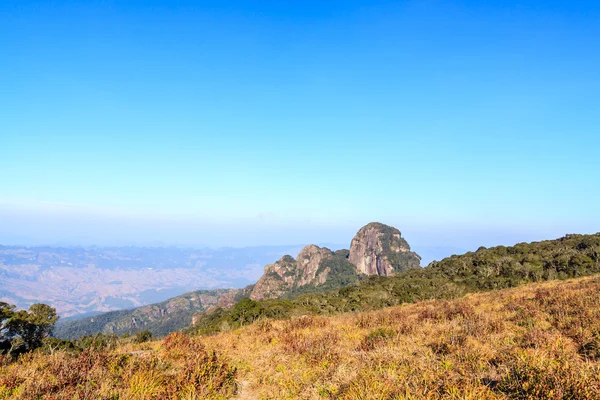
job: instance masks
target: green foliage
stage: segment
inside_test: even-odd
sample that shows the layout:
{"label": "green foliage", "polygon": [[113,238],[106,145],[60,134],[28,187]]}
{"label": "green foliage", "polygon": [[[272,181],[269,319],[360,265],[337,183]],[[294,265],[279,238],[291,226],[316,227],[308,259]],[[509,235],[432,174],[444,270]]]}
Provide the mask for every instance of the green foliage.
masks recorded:
{"label": "green foliage", "polygon": [[231,311],[231,321],[240,325],[238,326],[242,326],[253,322],[259,318],[263,312],[261,305],[259,302],[252,300],[248,298],[244,298],[236,304]]}
{"label": "green foliage", "polygon": [[358,350],[369,351],[374,349],[378,346],[385,343],[390,340],[391,340],[397,336],[397,333],[393,329],[387,328],[378,328],[371,331],[368,335],[364,337]]}
{"label": "green foliage", "polygon": [[152,332],[151,332],[147,330],[143,330],[145,331],[137,332],[134,336],[134,342],[139,343],[144,343],[150,341],[152,337]]}
{"label": "green foliage", "polygon": [[54,308],[44,304],[33,304],[28,311],[23,310],[15,311],[15,306],[5,303],[0,303],[0,354],[7,354],[14,355],[33,350],[42,346],[43,340],[49,336],[58,317]]}
{"label": "green foliage", "polygon": [[10,322],[11,324],[11,319],[15,313],[15,306],[0,301],[0,350],[4,349],[8,344],[12,338],[14,333],[11,329]]}
{"label": "green foliage", "polygon": [[82,350],[89,349],[96,350],[100,350],[114,348],[118,343],[118,337],[112,334],[108,335],[100,333],[93,335],[89,335],[83,336],[74,341],[75,346]]}
{"label": "green foliage", "polygon": [[43,340],[42,351],[47,354],[53,354],[57,352],[62,352],[74,354],[79,352],[82,350],[74,344],[76,343],[69,340],[64,340],[52,337],[48,337]]}
{"label": "green foliage", "polygon": [[420,257],[411,252],[394,252],[392,251],[388,253],[388,260],[394,268],[395,272],[402,272],[406,271],[410,269],[415,269],[420,267]]}
{"label": "green foliage", "polygon": [[[217,289],[215,290],[203,290],[190,292],[162,302],[134,309],[114,311],[78,320],[66,321],[57,324],[53,332],[54,336],[65,339],[74,339],[84,336],[94,335],[98,333],[122,335],[127,334],[131,335],[144,330],[150,331],[154,337],[163,337],[174,331],[178,331],[187,327],[191,324],[193,315],[198,311],[205,310],[199,298],[206,296],[212,296],[217,297],[230,291],[227,289]],[[244,297],[247,297],[253,286],[252,285],[243,289],[234,297],[234,301],[238,301]]]}

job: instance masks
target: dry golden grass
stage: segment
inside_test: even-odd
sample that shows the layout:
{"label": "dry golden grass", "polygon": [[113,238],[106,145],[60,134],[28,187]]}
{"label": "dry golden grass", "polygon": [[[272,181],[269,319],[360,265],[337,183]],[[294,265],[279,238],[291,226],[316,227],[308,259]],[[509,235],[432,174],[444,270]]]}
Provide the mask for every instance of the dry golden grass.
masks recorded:
{"label": "dry golden grass", "polygon": [[0,359],[0,398],[39,399],[168,399],[236,398],[243,399],[447,399],[596,399],[600,395],[600,277],[593,277],[567,281],[555,281],[513,289],[471,295],[452,301],[429,301],[371,312],[325,317],[306,316],[287,321],[264,320],[241,329],[208,337],[190,338],[182,334],[174,334],[161,342],[122,344],[113,350],[69,355],[59,352],[53,355],[31,354],[12,364]]}
{"label": "dry golden grass", "polygon": [[429,301],[371,312],[327,317],[306,316],[290,321],[263,321],[239,330],[204,338],[206,345],[226,355],[239,370],[240,378],[247,382],[246,398],[307,399],[333,398],[350,399],[419,399],[453,398],[457,399],[550,398],[592,399],[600,396],[600,277],[566,281],[556,281],[514,289],[472,295],[452,301]]}
{"label": "dry golden grass", "polygon": [[50,355],[39,352],[23,356],[18,361],[0,369],[0,398],[21,399],[171,399],[204,399],[209,398],[222,399],[232,397],[236,390],[235,371],[223,358],[208,350],[198,338],[190,338],[180,333],[170,335],[162,342],[134,346],[130,344],[111,350],[96,351],[88,349],[76,355],[59,352]]}

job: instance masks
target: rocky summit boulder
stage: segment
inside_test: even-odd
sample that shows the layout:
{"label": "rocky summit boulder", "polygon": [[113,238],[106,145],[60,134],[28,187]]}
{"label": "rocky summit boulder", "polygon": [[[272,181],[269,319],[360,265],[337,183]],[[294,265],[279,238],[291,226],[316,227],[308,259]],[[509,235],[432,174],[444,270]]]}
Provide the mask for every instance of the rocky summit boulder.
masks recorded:
{"label": "rocky summit boulder", "polygon": [[373,222],[361,228],[352,240],[350,248],[349,261],[357,267],[357,273],[361,274],[370,275],[390,276],[410,269],[420,267],[420,256],[410,250],[409,244],[402,238],[401,233],[398,229],[377,222]]}

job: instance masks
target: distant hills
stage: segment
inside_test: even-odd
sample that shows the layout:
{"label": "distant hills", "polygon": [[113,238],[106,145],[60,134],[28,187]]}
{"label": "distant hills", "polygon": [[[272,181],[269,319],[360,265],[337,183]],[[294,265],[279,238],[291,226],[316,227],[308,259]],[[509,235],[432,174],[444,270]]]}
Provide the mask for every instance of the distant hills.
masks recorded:
{"label": "distant hills", "polygon": [[156,336],[164,336],[171,332],[180,330],[190,325],[194,314],[199,311],[205,310],[212,306],[216,306],[227,309],[247,295],[247,291],[236,289],[216,289],[214,290],[202,290],[190,292],[159,303],[132,309],[114,311],[80,319],[70,320],[60,320],[56,325],[53,333],[55,337],[72,339],[101,332],[108,334],[117,334],[132,333],[144,330],[149,330]]}
{"label": "distant hills", "polygon": [[[599,276],[562,282],[530,283],[578,277],[600,273],[600,235],[570,235],[554,240],[488,248],[446,258],[421,269],[394,262],[399,259],[415,261],[401,240],[385,243],[391,238],[401,239],[390,227],[369,224],[375,240],[367,240],[356,265],[349,261],[358,247],[334,252],[317,246],[306,246],[297,257],[282,256],[279,268],[265,267],[265,275],[276,273],[274,290],[260,291],[264,297],[252,295],[258,285],[250,285],[244,290],[197,291],[156,305],[127,312],[107,313],[91,320],[87,327],[108,332],[133,322],[135,328],[170,331],[191,320],[190,335],[174,332],[160,342],[146,343],[147,334],[118,338],[100,334],[71,342],[50,338],[42,349],[0,369],[0,387],[9,396],[15,393],[68,397],[84,392],[93,396],[186,396],[192,390],[202,398],[314,397],[345,398],[369,398],[373,393],[387,397],[446,398],[468,395],[474,398],[599,398]],[[359,274],[357,282],[326,292],[319,290],[335,283],[338,272]],[[413,302],[419,304],[385,308]],[[194,307],[203,310],[190,315]],[[335,317],[313,316],[342,314]],[[361,271],[377,272],[369,276]],[[463,295],[476,292],[487,294]]]}
{"label": "distant hills", "polygon": [[0,245],[0,300],[24,309],[37,302],[46,303],[57,309],[60,317],[91,315],[114,310],[133,308],[162,301],[193,290],[235,287],[243,287],[254,282],[260,277],[264,265],[289,252],[298,252],[303,246],[263,246],[243,248],[199,249],[186,249],[171,247],[63,247],[41,246],[32,247]]}

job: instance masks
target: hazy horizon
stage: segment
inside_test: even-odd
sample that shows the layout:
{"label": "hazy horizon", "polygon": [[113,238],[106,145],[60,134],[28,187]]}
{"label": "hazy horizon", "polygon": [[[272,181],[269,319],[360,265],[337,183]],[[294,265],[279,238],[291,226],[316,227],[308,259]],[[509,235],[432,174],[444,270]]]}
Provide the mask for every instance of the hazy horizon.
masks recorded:
{"label": "hazy horizon", "polygon": [[300,243],[347,243],[361,226],[374,220],[398,227],[413,246],[447,246],[467,249],[600,231],[600,209],[597,205],[600,137],[600,8],[594,2],[488,2],[484,3],[357,1],[260,3],[236,1],[225,4],[161,1],[141,4],[92,1],[81,4],[27,0],[0,3],[0,88],[0,241],[116,245],[155,243],[183,246],[243,246]]}
{"label": "hazy horizon", "polygon": [[[45,238],[6,234],[0,231],[0,245],[33,247],[40,246],[63,247],[125,247],[129,246],[144,247],[162,247],[193,248],[199,249],[206,248],[214,249],[227,248],[262,247],[290,247],[314,244],[334,249],[349,248],[351,240],[357,230],[349,229],[337,229],[299,230],[286,241],[284,234],[280,240],[269,243],[259,241],[255,242],[247,241],[248,233],[238,232],[237,240],[223,241],[194,241],[187,235],[181,234],[183,239],[179,241],[175,240],[150,238],[146,240],[137,237],[129,241],[115,238],[102,240],[93,237],[93,231],[89,235],[79,236],[49,237]],[[524,230],[518,231],[486,231],[485,236],[481,236],[482,231],[448,231],[435,234],[426,231],[407,233],[403,230],[403,235],[418,254],[420,248],[429,251],[437,249],[451,249],[460,252],[472,251],[481,246],[513,245],[518,243],[556,239],[567,234],[575,233],[586,234],[597,233],[592,230],[588,231],[560,231],[560,227],[554,227],[545,232],[536,232]],[[310,240],[306,239],[312,234],[322,240]],[[205,237],[201,233],[198,237]],[[295,243],[293,237],[297,237]]]}

